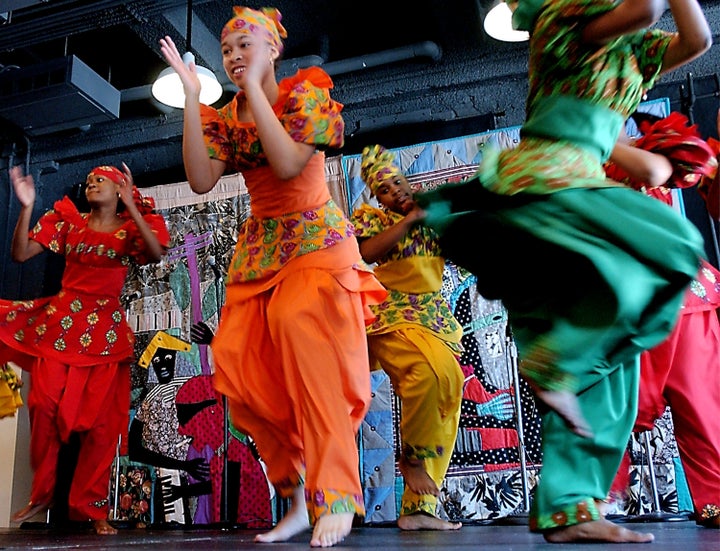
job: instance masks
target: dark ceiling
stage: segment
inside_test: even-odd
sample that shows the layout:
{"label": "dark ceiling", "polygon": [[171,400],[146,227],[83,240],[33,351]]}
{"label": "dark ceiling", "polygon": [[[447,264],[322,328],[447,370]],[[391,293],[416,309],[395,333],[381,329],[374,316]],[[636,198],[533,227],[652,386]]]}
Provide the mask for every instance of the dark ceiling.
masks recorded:
{"label": "dark ceiling", "polygon": [[[232,14],[232,7],[240,3],[232,0],[196,0],[188,3],[180,0],[98,0],[0,0],[0,74],[73,54],[122,93],[122,115],[136,112],[144,107],[130,103],[149,98],[149,85],[166,65],[160,54],[158,40],[167,34],[173,38],[181,51],[185,51],[188,26],[188,7],[193,11],[190,22],[191,47],[197,61],[212,70],[233,94],[222,68],[218,37],[220,29]],[[299,65],[325,64],[431,40],[442,49],[442,41],[458,40],[457,29],[469,23],[477,26],[477,0],[414,0],[384,1],[381,12],[364,3],[339,0],[277,0],[273,2],[244,2],[251,7],[274,5],[283,15],[282,21],[288,32],[282,70],[289,72]]]}
{"label": "dark ceiling", "polygon": [[[5,144],[2,158],[28,155],[19,149],[27,138],[32,142],[35,162],[46,156],[53,165],[94,158],[111,150],[121,151],[144,172],[170,169],[172,178],[180,178],[176,144],[181,133],[181,112],[158,103],[150,94],[151,84],[166,65],[159,48],[159,39],[170,34],[182,52],[187,50],[186,38],[190,29],[191,47],[197,62],[213,71],[226,91],[217,106],[229,101],[236,91],[223,71],[218,36],[223,26],[232,15],[236,0],[95,0],[0,0],[0,147]],[[488,41],[491,48],[505,48],[482,33],[480,11],[494,0],[390,0],[378,5],[342,0],[280,0],[260,2],[254,0],[243,3],[255,9],[269,4],[279,9],[288,34],[278,76],[290,74],[300,67],[320,64],[337,82],[344,80],[346,113],[356,105],[371,122],[384,117],[383,106],[394,103],[392,121],[411,110],[413,120],[428,107],[409,107],[398,96],[398,84],[404,84],[410,97],[418,94],[409,88],[429,90],[449,84],[446,74],[435,75],[436,82],[422,82],[410,85],[432,65],[438,66],[453,58],[475,58],[467,52]],[[74,92],[50,90],[33,72],[45,75],[48,64],[71,57],[77,58],[99,82],[118,97],[113,113],[94,91],[77,106]],[[101,115],[84,118],[88,103],[101,103]],[[401,76],[383,74],[382,69],[403,62]],[[129,157],[132,148],[144,150],[139,160]],[[434,119],[444,118],[447,107],[438,107]],[[346,128],[356,128],[360,123],[349,116]],[[32,87],[33,97],[28,100],[24,90]]]}
{"label": "dark ceiling", "polygon": [[[182,132],[182,112],[155,102],[150,93],[151,84],[166,64],[160,53],[158,39],[169,34],[185,52],[190,7],[191,50],[199,63],[213,71],[226,89],[220,106],[236,93],[222,67],[218,35],[238,0],[43,0],[0,0],[0,181],[3,168],[21,158],[38,165],[49,181],[83,178],[87,164],[103,157],[109,162],[128,161],[137,171],[139,185],[178,181],[184,177],[179,145]],[[368,140],[379,140],[391,147],[447,137],[484,131],[494,127],[518,125],[523,121],[527,63],[527,43],[502,43],[488,37],[482,30],[482,18],[494,0],[387,0],[377,3],[342,0],[249,0],[243,4],[256,8],[272,4],[280,10],[288,33],[280,77],[309,65],[320,65],[332,76],[336,86],[332,95],[345,105],[346,137],[344,153],[351,153]],[[35,102],[19,102],[16,109],[5,93],[4,84],[22,89],[18,75],[74,55],[106,86],[119,95],[117,112],[100,121],[80,122],[74,106],[66,102],[51,103],[41,92]],[[720,28],[720,0],[701,0],[716,38]],[[718,53],[709,53],[692,69],[696,75],[716,74]],[[67,125],[61,132],[51,125],[29,129],[24,118],[36,120],[58,117]],[[673,26],[667,14],[660,25]]]}

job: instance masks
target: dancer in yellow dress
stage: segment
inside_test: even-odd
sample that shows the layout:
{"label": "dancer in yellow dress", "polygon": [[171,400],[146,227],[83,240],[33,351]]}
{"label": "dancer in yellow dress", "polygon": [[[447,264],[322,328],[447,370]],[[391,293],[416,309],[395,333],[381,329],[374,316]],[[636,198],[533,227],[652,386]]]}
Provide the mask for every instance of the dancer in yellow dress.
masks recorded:
{"label": "dancer in yellow dress", "polygon": [[401,400],[400,432],[402,445],[399,467],[405,482],[398,525],[402,530],[453,530],[461,527],[460,523],[446,521],[437,517],[437,497],[448,468],[457,435],[464,377],[458,362],[462,330],[440,292],[445,262],[434,231],[417,223],[424,213],[415,203],[408,181],[394,161],[394,155],[381,145],[367,146],[362,153],[362,178],[383,208],[366,204],[357,209],[352,216],[364,261],[376,264],[375,274],[390,294],[382,304],[371,307],[378,317],[368,329],[368,341],[372,366],[376,360],[390,378],[394,390]]}

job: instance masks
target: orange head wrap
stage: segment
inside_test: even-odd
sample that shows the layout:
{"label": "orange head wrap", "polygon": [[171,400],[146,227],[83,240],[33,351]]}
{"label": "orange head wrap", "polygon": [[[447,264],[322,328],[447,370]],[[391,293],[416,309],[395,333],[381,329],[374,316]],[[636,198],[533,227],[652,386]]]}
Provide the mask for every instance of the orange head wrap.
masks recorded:
{"label": "orange head wrap", "polygon": [[233,6],[234,16],[226,23],[221,32],[221,42],[229,33],[239,32],[245,34],[258,34],[262,36],[282,54],[283,48],[282,39],[287,38],[287,32],[280,22],[282,18],[280,11],[275,8],[265,7],[258,10],[242,6]]}
{"label": "orange head wrap", "polygon": [[362,153],[361,164],[361,176],[363,180],[368,186],[372,195],[375,195],[376,191],[384,181],[402,175],[402,171],[395,163],[395,158],[393,153],[380,145],[372,145],[364,148]]}

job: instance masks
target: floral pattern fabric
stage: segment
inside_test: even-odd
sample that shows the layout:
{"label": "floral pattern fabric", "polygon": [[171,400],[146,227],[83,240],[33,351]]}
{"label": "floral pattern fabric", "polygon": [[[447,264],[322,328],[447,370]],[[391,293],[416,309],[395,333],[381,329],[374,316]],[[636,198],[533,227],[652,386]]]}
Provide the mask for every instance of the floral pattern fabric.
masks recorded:
{"label": "floral pattern fabric", "polygon": [[[535,114],[542,111],[543,102],[549,97],[572,97],[619,114],[624,120],[636,109],[646,90],[652,87],[660,71],[664,53],[673,35],[662,30],[650,30],[614,40],[600,49],[583,45],[580,35],[585,19],[613,8],[615,2],[588,0],[557,0],[543,5],[531,38],[529,66],[528,123],[532,122]],[[568,141],[524,136],[518,147],[486,158],[481,168],[481,179],[488,189],[500,194],[531,193],[550,193],[568,188],[607,187],[618,185],[605,177],[600,160],[594,153]]]}
{"label": "floral pattern fabric", "polygon": [[[279,97],[273,107],[275,113],[293,140],[321,147],[341,147],[344,139],[344,123],[340,113],[343,106],[330,98],[329,91],[333,86],[330,77],[320,68],[312,67],[297,72],[294,76],[281,80],[279,84]],[[204,134],[209,156],[227,163],[229,172],[237,172],[266,165],[267,161],[256,126],[251,122],[241,122],[237,117],[239,105],[246,100],[241,90],[230,103],[218,110],[202,105],[201,111]]]}
{"label": "floral pattern fabric", "polygon": [[[342,211],[332,200],[323,201],[324,204],[282,213],[272,212],[270,216],[260,215],[266,191],[258,189],[263,186],[281,186],[276,180],[270,179],[263,171],[268,170],[268,160],[263,150],[255,122],[241,122],[237,116],[240,105],[246,100],[241,90],[230,103],[218,110],[202,105],[202,118],[205,140],[210,157],[226,162],[228,171],[243,171],[253,201],[254,211],[240,229],[235,254],[228,271],[228,280],[237,283],[262,279],[273,275],[292,259],[305,254],[333,246],[343,240],[353,236],[353,231]],[[298,71],[294,76],[279,81],[279,97],[272,108],[285,129],[295,141],[312,145],[320,149],[327,147],[341,147],[344,139],[344,123],[341,115],[342,105],[330,98],[329,91],[333,86],[331,79],[323,70],[314,67]],[[309,195],[316,193],[314,181],[305,190]],[[278,195],[289,192],[278,188]]]}
{"label": "floral pattern fabric", "polygon": [[293,258],[332,246],[354,235],[353,230],[342,212],[334,202],[331,200],[319,208],[300,212],[291,213],[273,218],[259,218],[251,215],[240,229],[236,251],[229,268],[229,279],[235,282],[250,281],[264,278],[277,272]]}
{"label": "floral pattern fabric", "polygon": [[[7,346],[30,356],[42,356],[68,364],[83,366],[127,360],[133,356],[134,335],[126,321],[125,312],[119,300],[130,262],[147,263],[144,243],[134,223],[129,219],[113,233],[98,233],[88,227],[89,214],[79,212],[70,199],[66,197],[56,203],[52,209],[42,216],[30,233],[30,238],[40,243],[53,252],[64,255],[66,260],[61,289],[57,295],[26,301],[0,301],[0,338]],[[155,214],[147,214],[143,216],[163,246],[168,244],[169,236],[163,218]]]}
{"label": "floral pattern fabric", "polygon": [[[462,329],[453,315],[439,288],[435,291],[422,293],[407,293],[387,285],[389,293],[388,298],[380,305],[370,305],[377,318],[368,328],[368,334],[385,333],[406,324],[416,324],[427,328],[448,342],[456,352],[460,353],[462,349],[459,345]],[[437,236],[431,228],[417,224],[376,264],[381,265],[415,257],[442,257]],[[402,215],[365,204],[354,211],[352,221],[359,239],[368,238],[378,234],[402,220]],[[377,277],[384,283],[382,276]]]}

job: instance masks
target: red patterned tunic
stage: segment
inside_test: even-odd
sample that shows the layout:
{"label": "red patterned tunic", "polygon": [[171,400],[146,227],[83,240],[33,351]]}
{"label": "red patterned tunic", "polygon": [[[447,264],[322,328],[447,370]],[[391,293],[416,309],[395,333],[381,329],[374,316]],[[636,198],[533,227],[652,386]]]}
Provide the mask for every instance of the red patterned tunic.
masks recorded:
{"label": "red patterned tunic", "polygon": [[[134,222],[129,219],[114,233],[99,233],[88,228],[88,214],[79,212],[70,199],[66,197],[55,203],[54,208],[43,215],[30,233],[30,237],[51,251],[65,256],[66,264],[59,293],[53,296],[23,301],[0,300],[0,341],[13,351],[22,353],[19,363],[25,369],[29,368],[28,357],[42,357],[77,366],[126,361],[133,355],[134,335],[127,323],[119,299],[131,261],[146,264],[145,245]],[[169,243],[169,236],[164,220],[160,215],[148,213],[143,216],[164,247]]]}

